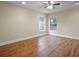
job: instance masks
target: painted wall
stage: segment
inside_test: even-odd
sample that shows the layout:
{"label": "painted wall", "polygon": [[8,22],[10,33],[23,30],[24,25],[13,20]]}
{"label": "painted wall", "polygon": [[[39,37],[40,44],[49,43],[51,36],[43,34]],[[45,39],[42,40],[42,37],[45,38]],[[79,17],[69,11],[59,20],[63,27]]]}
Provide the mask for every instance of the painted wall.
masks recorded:
{"label": "painted wall", "polygon": [[0,3],[0,42],[4,42],[5,41],[17,39],[24,38],[38,34],[42,34],[47,32],[46,31],[44,32],[39,32],[39,28],[38,25],[39,27],[39,23],[38,20],[39,22],[39,17],[42,16],[46,17],[46,15],[41,13],[39,13],[35,11],[28,9],[17,6],[12,5],[1,2]]}
{"label": "painted wall", "polygon": [[74,8],[70,10],[61,11],[61,12],[54,13],[48,16],[48,18],[53,17],[51,16],[56,16],[57,22],[57,29],[54,33],[53,31],[53,34],[64,35],[72,37],[76,37],[79,38],[79,8]]}

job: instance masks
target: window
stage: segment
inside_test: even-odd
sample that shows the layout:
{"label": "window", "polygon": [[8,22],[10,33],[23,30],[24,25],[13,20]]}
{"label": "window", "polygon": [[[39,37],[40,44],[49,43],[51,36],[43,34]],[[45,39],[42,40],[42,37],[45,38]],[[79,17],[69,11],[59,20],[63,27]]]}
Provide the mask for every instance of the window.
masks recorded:
{"label": "window", "polygon": [[54,16],[50,18],[50,30],[56,30],[57,26],[56,18]]}
{"label": "window", "polygon": [[45,31],[45,19],[42,15],[39,20],[39,31]]}

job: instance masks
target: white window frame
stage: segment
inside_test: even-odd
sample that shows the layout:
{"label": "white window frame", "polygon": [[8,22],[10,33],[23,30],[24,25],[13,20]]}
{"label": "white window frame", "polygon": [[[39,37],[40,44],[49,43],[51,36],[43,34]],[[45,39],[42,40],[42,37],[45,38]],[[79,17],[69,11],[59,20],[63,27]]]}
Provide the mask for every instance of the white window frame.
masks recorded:
{"label": "white window frame", "polygon": [[48,22],[49,30],[48,28],[49,32],[56,32],[57,28],[56,30],[51,30],[50,28],[50,24],[51,18],[55,17],[56,18],[55,16],[51,16],[50,18],[49,16],[49,24]]}
{"label": "white window frame", "polygon": [[[46,31],[46,20],[44,16],[40,16],[39,19],[39,32],[43,32]],[[40,30],[40,17],[44,17],[44,30]]]}

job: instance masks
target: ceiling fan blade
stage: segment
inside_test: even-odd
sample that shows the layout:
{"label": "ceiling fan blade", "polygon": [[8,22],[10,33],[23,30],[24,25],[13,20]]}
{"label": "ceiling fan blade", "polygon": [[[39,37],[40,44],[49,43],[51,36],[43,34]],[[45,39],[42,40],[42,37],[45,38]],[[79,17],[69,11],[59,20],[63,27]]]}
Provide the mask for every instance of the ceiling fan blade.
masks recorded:
{"label": "ceiling fan blade", "polygon": [[48,1],[48,5],[51,5],[51,1]]}
{"label": "ceiling fan blade", "polygon": [[56,4],[52,4],[55,5],[60,5],[60,3],[54,3]]}

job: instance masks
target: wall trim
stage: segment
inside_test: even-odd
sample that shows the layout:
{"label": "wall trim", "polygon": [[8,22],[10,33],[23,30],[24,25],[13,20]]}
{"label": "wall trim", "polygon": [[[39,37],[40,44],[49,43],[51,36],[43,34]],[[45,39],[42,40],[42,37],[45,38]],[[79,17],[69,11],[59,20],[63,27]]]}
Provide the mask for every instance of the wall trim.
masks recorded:
{"label": "wall trim", "polygon": [[39,34],[31,36],[24,38],[16,39],[3,42],[0,43],[0,47],[1,46],[14,43],[17,42],[24,40],[26,40],[36,37],[42,36],[48,34],[46,33],[42,33],[44,34]]}
{"label": "wall trim", "polygon": [[70,38],[71,39],[75,39],[79,40],[79,37],[71,36],[59,34],[51,33],[49,33],[49,35],[53,35],[63,37]]}
{"label": "wall trim", "polygon": [[[48,33],[43,33],[44,34],[39,34],[31,36],[24,38],[16,39],[8,41],[7,41],[0,43],[0,47],[1,46],[14,43],[24,40],[26,40],[30,39],[34,37],[37,37],[42,36],[48,34]],[[53,35],[63,37],[74,39],[75,39],[79,40],[79,37],[74,37],[66,35],[58,34],[53,33],[49,33],[49,34],[49,35]]]}

